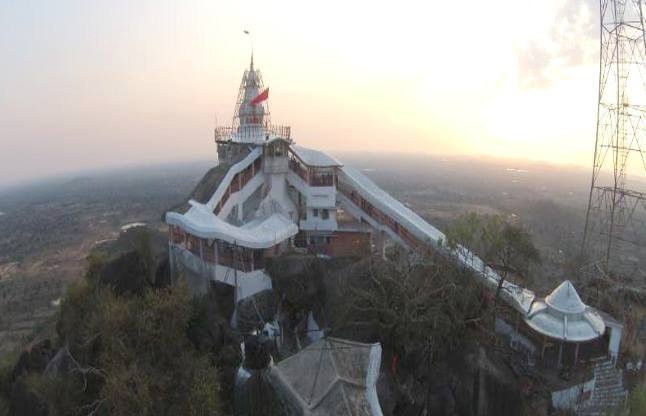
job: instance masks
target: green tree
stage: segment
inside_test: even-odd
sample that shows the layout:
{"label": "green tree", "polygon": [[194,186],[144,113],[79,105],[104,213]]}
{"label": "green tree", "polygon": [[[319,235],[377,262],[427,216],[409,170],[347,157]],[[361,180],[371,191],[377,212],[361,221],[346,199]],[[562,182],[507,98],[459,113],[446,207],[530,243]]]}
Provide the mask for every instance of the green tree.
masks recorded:
{"label": "green tree", "polygon": [[633,388],[633,389],[630,393],[628,402],[629,414],[631,415],[642,415],[646,414],[646,384],[642,383]]}
{"label": "green tree", "polygon": [[117,295],[111,287],[102,286],[96,275],[102,269],[93,261],[95,267],[88,269],[87,280],[70,288],[63,302],[57,328],[72,367],[70,371],[34,382],[34,390],[46,400],[53,415],[75,414],[200,415],[219,415],[222,407],[217,369],[206,351],[198,350],[188,336],[190,326],[196,312],[186,286],[182,284],[164,289],[146,288],[142,294],[124,293]]}
{"label": "green tree", "polygon": [[459,251],[467,257],[478,254],[486,264],[497,271],[500,278],[497,285],[494,301],[494,312],[495,310],[505,281],[514,276],[524,281],[528,280],[530,272],[530,266],[541,261],[539,252],[533,243],[531,234],[522,226],[509,223],[500,215],[480,217],[473,213],[469,213],[457,219],[447,233],[449,240],[449,247]]}

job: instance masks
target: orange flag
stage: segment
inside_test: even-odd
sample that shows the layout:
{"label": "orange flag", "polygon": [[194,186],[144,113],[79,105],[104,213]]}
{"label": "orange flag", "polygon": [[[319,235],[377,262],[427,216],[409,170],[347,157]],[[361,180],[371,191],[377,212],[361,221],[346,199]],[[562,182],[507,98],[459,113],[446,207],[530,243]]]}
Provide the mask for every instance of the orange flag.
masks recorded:
{"label": "orange flag", "polygon": [[266,89],[253,99],[251,100],[250,104],[254,106],[268,99],[269,90],[267,87]]}

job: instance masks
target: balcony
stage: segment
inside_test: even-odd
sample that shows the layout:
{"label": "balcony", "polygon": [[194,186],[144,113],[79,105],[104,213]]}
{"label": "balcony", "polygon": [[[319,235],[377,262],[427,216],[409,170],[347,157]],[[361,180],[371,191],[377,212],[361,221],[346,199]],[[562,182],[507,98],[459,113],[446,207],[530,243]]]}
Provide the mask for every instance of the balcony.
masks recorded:
{"label": "balcony", "polygon": [[254,143],[260,144],[271,138],[282,138],[291,142],[291,126],[269,125],[246,125],[244,126],[220,126],[215,128],[214,132],[215,142],[227,142]]}

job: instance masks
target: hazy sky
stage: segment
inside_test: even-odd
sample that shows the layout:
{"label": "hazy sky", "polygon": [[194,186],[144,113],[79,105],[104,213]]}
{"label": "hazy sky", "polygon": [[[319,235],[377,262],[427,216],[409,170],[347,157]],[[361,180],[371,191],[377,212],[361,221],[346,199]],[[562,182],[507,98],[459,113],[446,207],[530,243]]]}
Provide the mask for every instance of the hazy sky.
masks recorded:
{"label": "hazy sky", "polygon": [[230,121],[241,76],[249,61],[250,41],[242,34],[243,28],[252,31],[256,64],[271,92],[269,103],[274,123],[290,124],[297,143],[329,150],[393,151],[441,154],[492,155],[587,165],[592,162],[598,73],[598,2],[565,0],[413,1],[203,1],[48,1],[4,0],[0,4],[0,183],[80,169],[198,157],[216,157],[212,133],[216,116],[221,125]]}

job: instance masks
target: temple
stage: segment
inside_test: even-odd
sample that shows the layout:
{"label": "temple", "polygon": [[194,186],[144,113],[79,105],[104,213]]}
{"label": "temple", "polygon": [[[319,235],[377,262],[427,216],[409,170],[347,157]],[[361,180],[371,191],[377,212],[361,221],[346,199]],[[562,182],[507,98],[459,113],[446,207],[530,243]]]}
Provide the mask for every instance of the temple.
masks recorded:
{"label": "temple", "polygon": [[[386,242],[420,253],[436,252],[451,257],[463,267],[470,270],[478,282],[496,293],[501,277],[493,269],[465,247],[448,245],[444,234],[380,188],[363,174],[324,152],[296,145],[288,126],[272,125],[268,104],[269,90],[265,88],[260,72],[255,68],[252,57],[249,68],[244,72],[231,125],[215,127],[219,163],[205,175],[186,202],[166,213],[165,220],[169,227],[169,247],[172,276],[185,275],[193,293],[206,293],[211,282],[220,282],[234,287],[236,302],[272,287],[271,277],[265,271],[265,260],[287,252],[306,253],[332,257],[345,256],[383,255]],[[617,359],[622,325],[583,303],[570,282],[566,281],[550,295],[543,299],[530,290],[504,280],[501,289],[501,298],[516,315],[516,329],[507,331],[515,342],[524,341],[534,353],[555,345],[559,353],[554,366],[559,367],[566,361],[577,363],[580,357],[579,347],[602,340],[604,354]]]}

